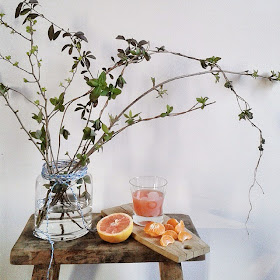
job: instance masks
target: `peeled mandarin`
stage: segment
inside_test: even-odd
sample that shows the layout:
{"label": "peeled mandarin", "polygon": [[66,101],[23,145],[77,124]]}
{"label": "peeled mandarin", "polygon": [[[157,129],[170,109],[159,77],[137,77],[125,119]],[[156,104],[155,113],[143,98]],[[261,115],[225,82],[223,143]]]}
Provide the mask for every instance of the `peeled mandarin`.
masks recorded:
{"label": "peeled mandarin", "polygon": [[180,231],[182,232],[179,232],[178,236],[178,240],[182,242],[185,240],[191,239],[192,237],[193,236],[189,233],[185,231]]}
{"label": "peeled mandarin", "polygon": [[175,227],[179,222],[174,218],[172,218],[168,220],[167,223],[168,224],[172,225],[175,229]]}
{"label": "peeled mandarin", "polygon": [[164,224],[165,229],[168,230],[173,230],[174,232],[174,227],[170,224]]}
{"label": "peeled mandarin", "polygon": [[149,223],[145,226],[144,231],[149,235],[153,237],[157,237],[162,235],[165,231],[165,228],[163,224],[155,222],[151,222],[153,223]]}
{"label": "peeled mandarin", "polygon": [[151,220],[149,223],[148,221],[144,228],[145,233],[147,233],[150,227],[150,226],[153,222]]}
{"label": "peeled mandarin", "polygon": [[166,230],[163,235],[168,235],[172,236],[174,240],[177,240],[178,238],[178,234],[173,230]]}
{"label": "peeled mandarin", "polygon": [[182,231],[185,231],[185,226],[183,221],[181,220],[180,219],[180,223],[178,223],[175,227],[175,231],[178,233]]}
{"label": "peeled mandarin", "polygon": [[168,235],[162,235],[161,239],[160,240],[160,245],[163,246],[168,246],[166,245],[171,244],[175,242],[174,238],[172,236]]}

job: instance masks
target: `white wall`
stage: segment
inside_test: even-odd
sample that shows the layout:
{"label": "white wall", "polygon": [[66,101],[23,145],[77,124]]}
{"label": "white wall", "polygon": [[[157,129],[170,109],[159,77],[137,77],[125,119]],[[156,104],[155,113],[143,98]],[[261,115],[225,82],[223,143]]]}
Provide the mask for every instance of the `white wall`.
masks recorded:
{"label": "white wall", "polygon": [[[189,79],[168,85],[169,95],[163,100],[156,99],[153,94],[132,111],[143,112],[148,116],[162,111],[166,104],[174,105],[174,111],[193,106],[196,97],[207,96],[218,103],[202,110],[177,118],[160,120],[132,127],[106,145],[103,153],[94,155],[89,168],[94,177],[95,194],[94,211],[131,201],[128,182],[129,178],[139,175],[156,174],[167,178],[169,183],[165,206],[165,212],[190,214],[201,236],[212,248],[204,263],[183,263],[185,279],[208,280],[238,279],[255,280],[277,280],[280,273],[279,235],[280,227],[279,219],[280,209],[279,204],[278,167],[280,151],[279,107],[280,97],[280,85],[261,82],[250,78],[234,79],[237,92],[249,101],[253,109],[255,122],[262,128],[266,142],[264,154],[259,170],[258,179],[266,192],[263,196],[258,188],[253,189],[253,209],[249,223],[250,235],[248,239],[244,224],[249,208],[248,193],[258,155],[258,133],[247,123],[238,121],[238,109],[235,98],[223,86],[223,82],[215,84],[212,76]],[[110,58],[123,43],[114,39],[118,33],[131,38],[150,40],[152,47],[165,45],[167,49],[199,57],[222,56],[221,64],[224,68],[238,71],[259,69],[259,73],[268,73],[272,70],[279,70],[279,31],[280,21],[279,14],[280,4],[274,0],[260,1],[201,1],[157,0],[127,1],[52,0],[42,1],[44,13],[58,24],[66,28],[84,31],[89,39],[88,47],[98,58],[91,69],[96,75],[102,66],[110,66]],[[33,210],[35,178],[40,172],[42,162],[39,154],[27,139],[11,112],[0,101],[0,203],[1,207],[0,270],[1,279],[30,279],[32,268],[27,266],[10,266],[9,253]],[[116,112],[151,85],[150,76],[156,77],[160,81],[178,75],[200,70],[196,63],[170,56],[159,55],[147,63],[131,66],[125,77],[128,83],[122,96],[117,98],[118,105],[111,105],[112,112]],[[152,279],[159,279],[157,264],[62,266],[61,279],[113,279]],[[50,43],[46,36],[47,24],[41,24],[45,34],[37,34],[40,53],[43,58],[43,72],[42,79],[51,97],[59,93],[58,82],[69,76],[68,71],[71,65],[66,54],[60,55],[59,50],[65,41],[60,40]],[[18,36],[10,36],[2,26],[0,32],[0,52],[15,57],[23,64],[28,46]],[[0,81],[20,89],[33,96],[26,86],[22,86],[22,73],[14,70],[7,63],[0,61]],[[11,100],[15,106],[19,105],[21,116],[29,129],[34,129],[30,108],[23,99],[12,94]],[[20,21],[14,21],[13,14],[18,0],[0,0],[0,10],[8,14],[6,18],[18,28],[22,28]],[[72,126],[71,143],[66,149],[74,150],[79,137],[78,117],[66,123]],[[71,95],[82,93],[87,87],[81,79],[72,86]]]}

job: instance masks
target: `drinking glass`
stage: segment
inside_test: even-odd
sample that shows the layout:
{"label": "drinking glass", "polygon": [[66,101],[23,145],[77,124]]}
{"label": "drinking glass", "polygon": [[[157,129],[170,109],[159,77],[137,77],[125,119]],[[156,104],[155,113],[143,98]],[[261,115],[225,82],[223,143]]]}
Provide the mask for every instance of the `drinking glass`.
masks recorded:
{"label": "drinking glass", "polygon": [[147,222],[151,221],[156,222],[163,222],[163,205],[165,194],[165,189],[167,184],[167,180],[161,177],[155,176],[141,176],[133,178],[129,181],[132,195],[133,203],[133,207],[134,213],[133,218],[133,222],[141,226],[145,226]]}

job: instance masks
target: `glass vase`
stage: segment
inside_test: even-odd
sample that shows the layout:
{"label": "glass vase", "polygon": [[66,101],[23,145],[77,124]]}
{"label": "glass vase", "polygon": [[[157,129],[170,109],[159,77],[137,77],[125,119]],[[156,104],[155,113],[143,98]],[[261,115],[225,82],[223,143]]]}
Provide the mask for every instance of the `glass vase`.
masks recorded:
{"label": "glass vase", "polygon": [[70,161],[58,161],[50,167],[44,164],[40,175],[36,178],[35,203],[35,210],[34,221],[35,225],[34,234],[38,238],[55,241],[63,241],[76,239],[86,234],[91,227],[92,219],[92,177],[88,172],[87,167],[81,167],[71,173],[71,169],[76,163],[71,164]]}

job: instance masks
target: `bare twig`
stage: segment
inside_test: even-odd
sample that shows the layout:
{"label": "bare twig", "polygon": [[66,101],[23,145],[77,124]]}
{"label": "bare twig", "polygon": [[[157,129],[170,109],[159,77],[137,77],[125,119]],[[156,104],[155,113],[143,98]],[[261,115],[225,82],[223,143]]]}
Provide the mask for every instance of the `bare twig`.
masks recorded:
{"label": "bare twig", "polygon": [[13,66],[21,70],[30,75],[32,75],[32,72],[30,72],[27,70],[19,66],[17,66],[19,65],[10,61],[12,60],[8,59],[0,53],[0,59],[1,59],[9,63]]}
{"label": "bare twig", "polygon": [[[164,118],[160,115],[162,114],[160,114],[153,117],[152,117],[136,120],[135,121],[133,124],[129,125],[127,125],[116,131],[112,137],[112,138],[114,137],[127,128],[131,126],[144,121],[148,121],[160,118]],[[171,113],[165,117],[173,117],[181,115],[195,111],[199,109],[202,109],[202,106],[197,106],[200,104],[198,103],[197,103],[194,105],[189,109],[181,112],[175,113]],[[216,101],[210,103],[204,104],[204,107],[211,105],[216,103]]]}
{"label": "bare twig", "polygon": [[12,30],[12,34],[13,33],[17,34],[23,38],[28,41],[30,41],[30,39],[25,36],[21,33],[19,32],[7,23],[3,21],[3,20],[0,16],[0,24],[2,24],[6,27]]}
{"label": "bare twig", "polygon": [[47,161],[47,160],[44,154],[41,150],[37,145],[28,131],[25,127],[23,123],[18,115],[18,110],[15,110],[11,105],[7,97],[3,93],[2,97],[5,99],[6,103],[6,104],[11,110],[15,115],[17,119],[20,124],[22,129],[25,131],[29,138],[36,147],[42,156],[46,163]]}

